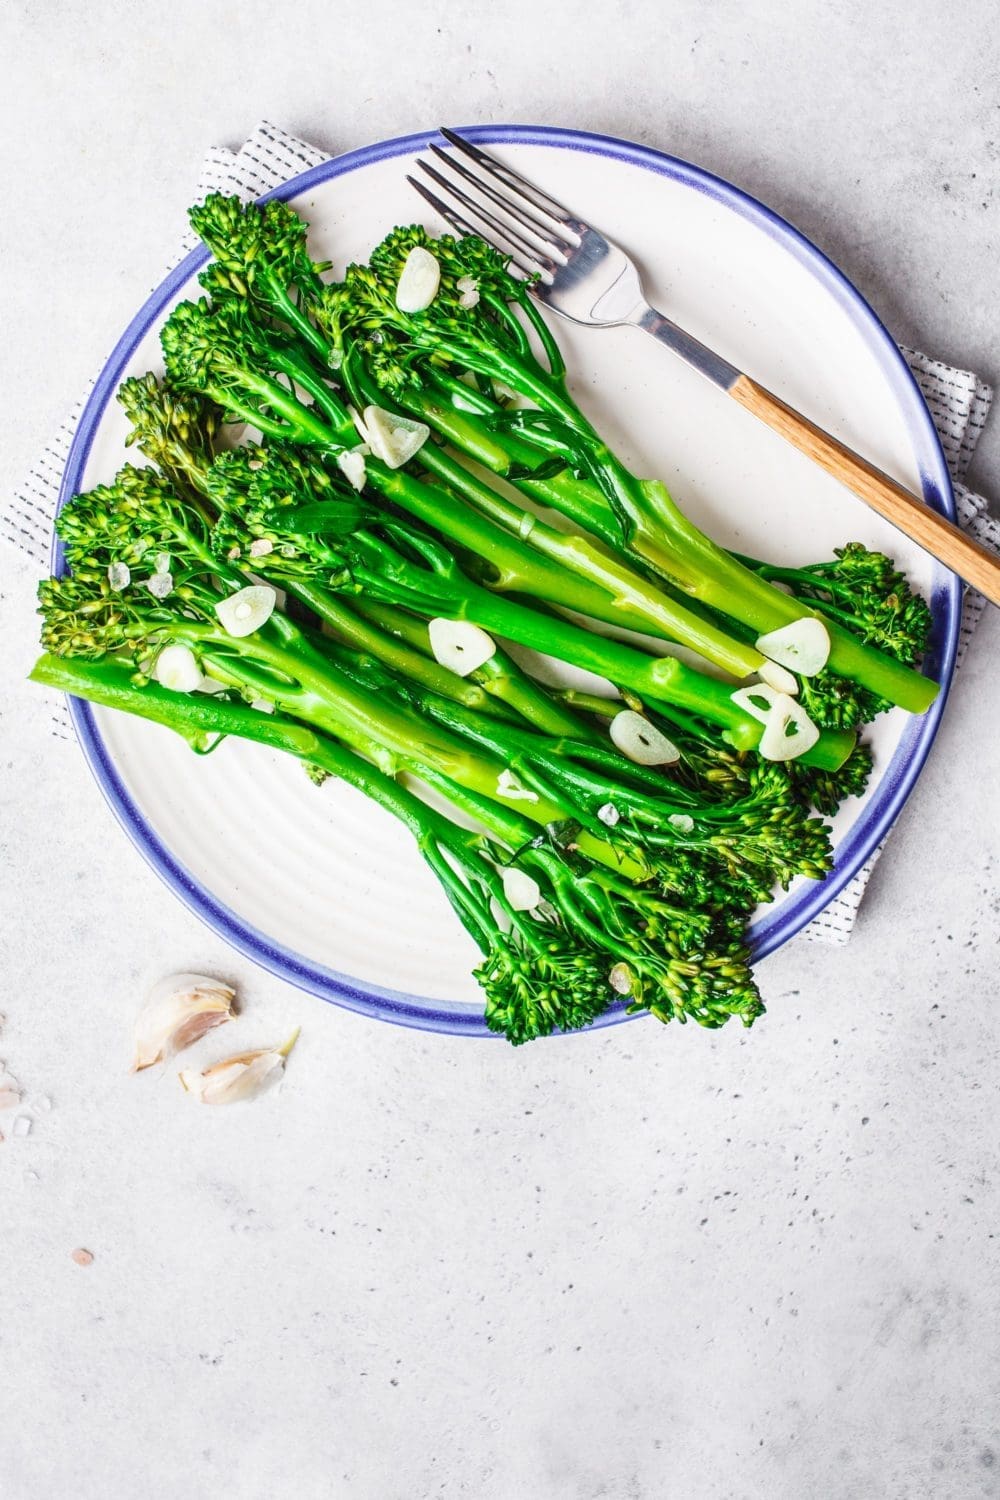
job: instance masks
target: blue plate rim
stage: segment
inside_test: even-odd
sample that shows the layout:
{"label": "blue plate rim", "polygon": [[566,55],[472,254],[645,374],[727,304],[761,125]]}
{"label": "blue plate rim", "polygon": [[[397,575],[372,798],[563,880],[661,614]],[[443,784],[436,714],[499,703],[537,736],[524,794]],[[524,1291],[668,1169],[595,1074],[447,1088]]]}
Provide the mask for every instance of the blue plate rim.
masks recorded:
{"label": "blue plate rim", "polygon": [[[899,402],[915,450],[920,456],[921,489],[926,502],[953,520],[955,511],[951,481],[938,435],[914,377],[892,337],[863,296],[823,252],[777,213],[717,175],[656,149],[606,135],[558,127],[515,125],[466,126],[461,133],[485,145],[538,144],[602,155],[670,177],[725,204],[779,242],[831,291],[870,347]],[[480,1014],[472,1004],[426,999],[364,983],[284,948],[220,902],[177,861],[147,823],[118,772],[88,703],[69,697],[69,709],[79,742],[102,792],[129,837],[160,877],[199,918],[261,967],[311,993],[366,1016],[431,1032],[492,1037]],[[803,887],[793,901],[754,923],[750,936],[755,961],[769,955],[821,913],[864,866],[888,832],[917,781],[935,737],[948,696],[958,646],[962,585],[955,576],[939,565],[931,588],[935,631],[923,670],[939,679],[942,689],[929,711],[908,723],[873,801],[840,842],[833,869],[823,882]],[[173,296],[209,258],[203,247],[189,252],[157,286],[128,325],[103,366],[83,408],[69,449],[56,510],[80,487],[97,427],[136,347]],[[311,168],[261,198],[290,199],[332,179],[368,165],[425,149],[439,134],[429,131],[397,137],[352,151]],[[618,1002],[588,1029],[594,1030],[632,1019]],[[61,570],[61,550],[53,537],[52,571]]]}

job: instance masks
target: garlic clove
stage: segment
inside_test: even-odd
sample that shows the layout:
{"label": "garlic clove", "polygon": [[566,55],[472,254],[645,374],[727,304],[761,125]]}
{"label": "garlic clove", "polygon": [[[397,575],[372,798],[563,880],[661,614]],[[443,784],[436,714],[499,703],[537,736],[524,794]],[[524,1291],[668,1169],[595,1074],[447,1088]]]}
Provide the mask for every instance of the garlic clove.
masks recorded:
{"label": "garlic clove", "polygon": [[137,1072],[154,1065],[191,1045],[208,1031],[232,1018],[235,991],[220,980],[192,973],[178,973],[164,977],[153,986],[137,1019],[135,1029],[136,1052],[132,1071]]}
{"label": "garlic clove", "polygon": [[428,633],[432,652],[437,662],[461,677],[468,675],[482,666],[496,654],[497,647],[491,636],[479,627],[467,621],[435,617],[428,623]]}
{"label": "garlic clove", "polygon": [[624,755],[635,763],[648,766],[674,764],[680,759],[680,752],[670,740],[644,716],[630,709],[619,711],[612,721],[609,730],[611,740]]}
{"label": "garlic clove", "polygon": [[804,616],[778,629],[760,636],[755,643],[761,653],[780,665],[803,676],[813,676],[822,670],[828,660],[831,646],[829,634],[822,620],[814,616]]}
{"label": "garlic clove", "polygon": [[399,277],[395,294],[395,306],[404,313],[421,312],[429,306],[437,294],[440,284],[440,265],[435,255],[424,246],[415,246],[408,254]]}
{"label": "garlic clove", "polygon": [[298,1039],[299,1029],[297,1027],[281,1047],[254,1050],[225,1059],[201,1072],[187,1070],[180,1073],[179,1077],[184,1089],[205,1104],[222,1105],[252,1100],[278,1082],[283,1072],[287,1058]]}
{"label": "garlic clove", "polygon": [[187,693],[193,692],[201,687],[203,675],[197,659],[189,647],[182,644],[166,645],[158,654],[153,669],[153,676],[159,684],[173,691]]}
{"label": "garlic clove", "polygon": [[370,404],[365,408],[363,416],[363,432],[374,455],[392,469],[399,469],[414,456],[429,438],[430,430],[426,424]]}
{"label": "garlic clove", "polygon": [[277,601],[276,591],[268,585],[250,585],[215,603],[215,611],[223,627],[230,636],[240,638],[250,635],[265,624],[273,612]]}

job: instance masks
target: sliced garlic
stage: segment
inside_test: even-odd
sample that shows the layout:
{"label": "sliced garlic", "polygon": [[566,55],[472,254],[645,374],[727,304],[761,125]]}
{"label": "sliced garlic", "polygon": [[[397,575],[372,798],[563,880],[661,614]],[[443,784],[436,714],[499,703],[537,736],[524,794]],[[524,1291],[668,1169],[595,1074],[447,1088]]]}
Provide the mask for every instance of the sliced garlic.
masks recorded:
{"label": "sliced garlic", "polygon": [[516,911],[534,910],[541,902],[541,889],[537,881],[527,873],[515,867],[504,867],[501,871],[501,875],[505,896],[512,909]]}
{"label": "sliced garlic", "polygon": [[779,693],[795,697],[798,693],[798,682],[793,673],[772,660],[766,660],[759,669],[758,675],[762,681]]}
{"label": "sliced garlic", "polygon": [[108,567],[107,574],[109,585],[114,591],[119,592],[128,587],[131,579],[131,573],[128,565],[123,562],[115,562]]}
{"label": "sliced garlic", "polygon": [[353,488],[359,492],[363,490],[366,482],[365,454],[359,449],[338,453],[337,462],[339,468]]}
{"label": "sliced garlic", "polygon": [[361,438],[363,443],[368,443],[368,432],[363,418],[354,406],[349,404],[347,409],[357,432]]}
{"label": "sliced garlic", "polygon": [[179,1075],[182,1086],[204,1104],[221,1105],[252,1100],[276,1083],[283,1073],[286,1061],[299,1035],[297,1027],[283,1045],[277,1048],[259,1049],[225,1059],[201,1072],[190,1070],[182,1071]]}
{"label": "sliced garlic", "polygon": [[232,1018],[235,990],[217,979],[192,973],[177,973],[161,979],[151,989],[135,1025],[136,1053],[132,1071],[141,1071],[188,1047],[208,1031]]}
{"label": "sliced garlic", "polygon": [[610,802],[603,805],[598,809],[597,814],[598,819],[609,828],[615,827],[620,820],[620,811]]}
{"label": "sliced garlic", "polygon": [[431,304],[437,294],[440,284],[440,265],[434,254],[423,246],[415,246],[407,255],[396,287],[395,306],[404,313],[422,312]]}
{"label": "sliced garlic", "polygon": [[777,690],[764,683],[760,683],[738,689],[730,694],[731,701],[761,723],[766,723],[777,699],[782,696]]}
{"label": "sliced garlic", "polygon": [[509,769],[501,772],[497,779],[497,792],[508,800],[515,801],[520,800],[534,803],[538,801],[538,797],[535,792],[523,786]]}
{"label": "sliced garlic", "polygon": [[181,644],[175,644],[164,647],[157,656],[153,670],[153,676],[159,684],[173,691],[189,693],[202,688],[203,673],[196,657],[188,646]]}
{"label": "sliced garlic", "polygon": [[448,668],[457,675],[464,677],[481,667],[495,655],[497,648],[491,636],[479,627],[467,621],[435,617],[429,622],[428,633],[432,652],[438,663]]}
{"label": "sliced garlic", "polygon": [[268,585],[249,585],[215,604],[215,611],[223,627],[229,635],[238,638],[248,636],[265,624],[273,612],[277,599],[276,591]]}
{"label": "sliced garlic", "polygon": [[459,306],[465,309],[471,309],[478,305],[480,298],[479,285],[477,280],[470,276],[463,276],[456,281],[456,288],[460,294],[458,300]]}
{"label": "sliced garlic", "polygon": [[825,666],[830,654],[830,638],[824,622],[814,616],[804,616],[787,625],[759,637],[756,642],[757,650],[780,665],[803,676],[814,676]]}
{"label": "sliced garlic", "polygon": [[680,758],[680,752],[674,744],[644,716],[630,709],[619,711],[612,721],[609,730],[612,742],[626,757],[638,764],[650,766],[676,763]]}
{"label": "sliced garlic", "polygon": [[156,554],[154,561],[154,572],[158,574],[169,573],[171,560],[169,553],[163,551]]}
{"label": "sliced garlic", "polygon": [[667,822],[678,832],[685,835],[692,833],[695,826],[693,818],[687,814],[680,813],[669,815]]}
{"label": "sliced garlic", "polygon": [[196,689],[196,691],[211,695],[215,695],[226,692],[228,689],[229,685],[214,678],[208,675],[203,675],[201,680]]}
{"label": "sliced garlic", "polygon": [[251,544],[249,548],[249,556],[254,557],[268,556],[274,549],[274,542],[267,538],[257,538]]}
{"label": "sliced garlic", "polygon": [[400,468],[414,456],[428,439],[430,432],[428,425],[370,404],[363,414],[364,435],[374,454],[392,469]]}
{"label": "sliced garlic", "polygon": [[820,731],[797,700],[786,695],[780,695],[765,723],[764,730],[758,749],[760,756],[770,761],[787,761],[798,757],[814,746],[820,737]]}

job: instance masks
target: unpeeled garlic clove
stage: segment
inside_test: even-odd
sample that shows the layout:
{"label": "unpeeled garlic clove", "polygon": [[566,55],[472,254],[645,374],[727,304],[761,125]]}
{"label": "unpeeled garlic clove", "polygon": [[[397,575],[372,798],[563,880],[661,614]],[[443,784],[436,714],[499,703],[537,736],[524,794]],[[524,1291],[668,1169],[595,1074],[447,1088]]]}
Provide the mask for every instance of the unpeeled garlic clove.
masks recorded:
{"label": "unpeeled garlic clove", "polygon": [[182,1087],[205,1104],[221,1105],[252,1100],[279,1080],[284,1070],[286,1060],[298,1038],[300,1028],[296,1028],[283,1045],[277,1048],[259,1049],[225,1059],[201,1072],[190,1070],[182,1071],[179,1075]]}
{"label": "unpeeled garlic clove", "polygon": [[153,986],[137,1019],[135,1030],[136,1054],[132,1071],[137,1072],[154,1065],[191,1045],[209,1030],[233,1018],[234,990],[220,980],[192,973],[178,973],[164,977]]}

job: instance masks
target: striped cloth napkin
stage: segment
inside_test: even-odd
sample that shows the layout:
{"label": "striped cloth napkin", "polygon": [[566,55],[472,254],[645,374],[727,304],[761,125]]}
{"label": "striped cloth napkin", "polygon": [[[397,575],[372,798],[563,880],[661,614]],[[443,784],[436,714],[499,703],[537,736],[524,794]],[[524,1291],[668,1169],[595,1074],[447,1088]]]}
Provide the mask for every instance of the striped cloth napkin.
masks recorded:
{"label": "striped cloth napkin", "polygon": [[[988,514],[985,499],[962,484],[991,405],[993,391],[974,373],[956,369],[913,349],[901,349],[921,389],[936,426],[952,476],[960,523],[982,542],[1000,551],[1000,522]],[[195,202],[214,190],[236,194],[251,200],[329,158],[328,154],[266,122],[261,122],[238,152],[213,147],[205,158],[192,196]],[[89,389],[84,394],[7,505],[0,507],[0,535],[29,558],[40,571],[47,569],[54,511],[69,449]],[[871,872],[884,847],[885,840],[866,865],[820,915],[799,935],[806,940],[842,945],[849,940]],[[965,595],[958,659],[960,665],[984,607],[984,598],[970,590]],[[54,731],[60,738],[73,739],[66,709],[61,702],[54,707]],[[165,274],[198,243],[189,229],[164,268]]]}

